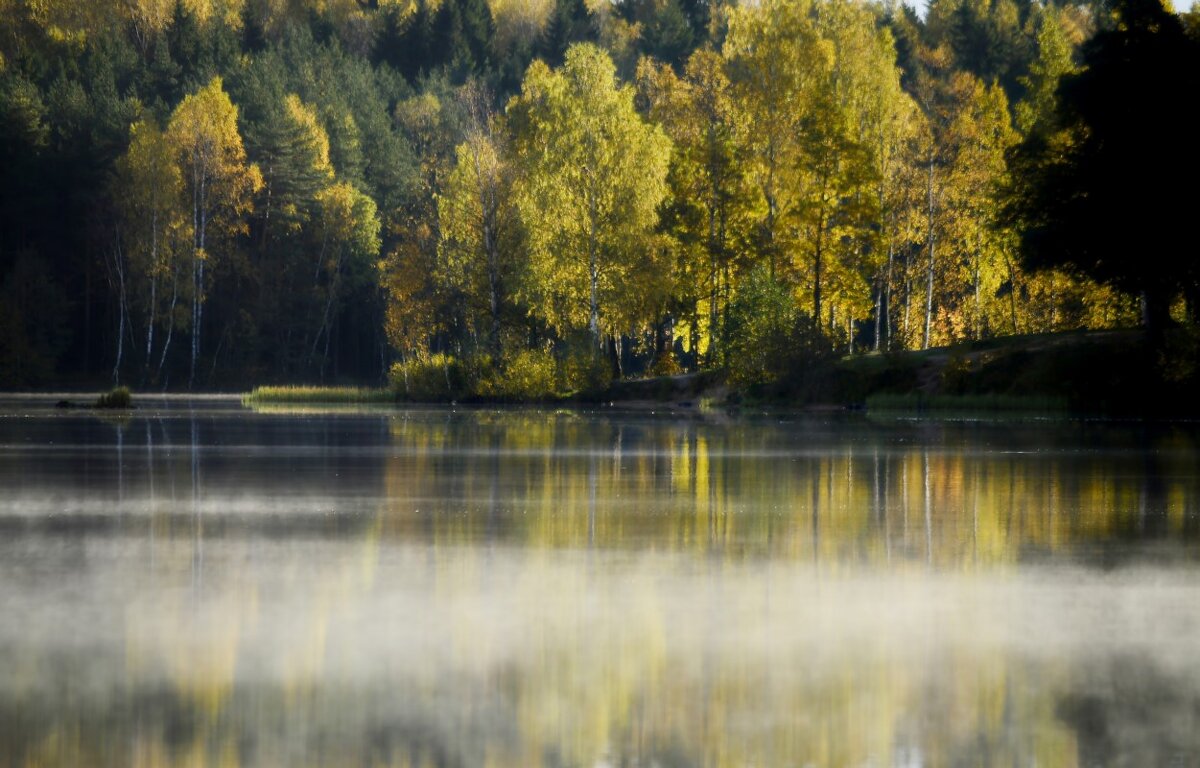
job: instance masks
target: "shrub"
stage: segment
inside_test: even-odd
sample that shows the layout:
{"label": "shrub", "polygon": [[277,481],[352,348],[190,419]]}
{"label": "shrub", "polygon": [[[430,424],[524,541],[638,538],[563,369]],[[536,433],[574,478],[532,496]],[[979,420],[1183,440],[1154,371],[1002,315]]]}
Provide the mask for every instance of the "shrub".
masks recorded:
{"label": "shrub", "polygon": [[813,362],[829,356],[832,350],[828,341],[808,316],[797,311],[790,288],[780,281],[771,278],[765,268],[758,268],[751,273],[729,307],[723,344],[727,359],[730,382],[736,386],[750,386],[775,382],[800,374]]}
{"label": "shrub", "polygon": [[502,371],[495,371],[488,375],[480,378],[479,394],[485,397],[514,401],[531,401],[551,399],[557,392],[556,382],[557,370],[556,361],[550,352],[542,350],[522,350],[513,355]]}
{"label": "shrub", "polygon": [[127,409],[132,407],[132,396],[130,391],[126,386],[118,387],[107,393],[101,394],[96,402],[95,407],[105,409]]}
{"label": "shrub", "polygon": [[612,369],[608,360],[589,341],[570,344],[562,358],[558,367],[558,379],[559,389],[564,392],[595,394],[602,392],[608,388],[612,381]]}
{"label": "shrub", "polygon": [[393,365],[389,375],[389,381],[398,398],[417,401],[436,402],[458,400],[471,393],[474,383],[468,367],[455,357],[441,353],[417,356]]}
{"label": "shrub", "polygon": [[672,351],[668,351],[657,356],[651,365],[647,370],[647,377],[663,377],[680,375],[683,371]]}
{"label": "shrub", "polygon": [[959,351],[955,351],[950,357],[943,368],[940,375],[942,393],[954,395],[966,394],[972,373],[972,367],[970,361]]}

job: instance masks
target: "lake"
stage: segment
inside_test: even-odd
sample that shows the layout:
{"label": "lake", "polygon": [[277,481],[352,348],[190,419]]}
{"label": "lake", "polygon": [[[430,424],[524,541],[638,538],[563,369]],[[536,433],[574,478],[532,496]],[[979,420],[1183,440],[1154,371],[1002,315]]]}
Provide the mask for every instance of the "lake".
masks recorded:
{"label": "lake", "polygon": [[0,404],[0,766],[1094,766],[1200,766],[1200,429],[1184,425],[874,421],[862,416],[726,416],[538,410],[245,409],[235,401],[148,401],[128,415],[54,409],[52,400],[8,400]]}

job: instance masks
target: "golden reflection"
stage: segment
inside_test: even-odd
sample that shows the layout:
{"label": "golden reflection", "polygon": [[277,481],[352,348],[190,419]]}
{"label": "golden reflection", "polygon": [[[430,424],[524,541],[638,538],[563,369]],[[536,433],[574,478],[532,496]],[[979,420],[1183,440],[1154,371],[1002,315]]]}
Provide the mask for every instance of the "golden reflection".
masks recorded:
{"label": "golden reflection", "polygon": [[464,544],[484,538],[533,547],[650,548],[736,557],[769,556],[814,561],[833,571],[905,561],[940,568],[993,568],[1034,556],[1139,535],[1150,521],[1160,536],[1196,539],[1195,523],[1188,511],[1198,492],[1194,472],[1170,473],[1171,462],[1188,462],[1190,445],[1158,467],[1128,467],[1127,457],[1090,456],[1082,466],[1075,456],[1036,452],[962,452],[909,445],[858,445],[830,451],[780,439],[779,429],[721,428],[695,422],[622,425],[565,414],[487,413],[465,424],[452,416],[418,423],[403,416],[393,420],[394,453],[385,465],[385,536]]}
{"label": "golden reflection", "polygon": [[[1096,735],[1072,711],[1122,713],[1118,696],[1079,692],[1118,690],[1130,660],[1152,659],[1160,692],[1138,706],[1193,707],[1200,697],[1194,668],[1200,597],[1191,574],[1198,548],[1196,447],[1176,434],[1141,453],[1052,444],[1038,450],[994,434],[859,432],[844,440],[797,426],[607,419],[557,412],[386,415],[386,439],[352,491],[370,503],[341,528],[240,530],[210,511],[224,467],[192,442],[191,451],[147,452],[148,520],[127,539],[95,541],[83,595],[123,606],[120,616],[84,651],[46,635],[2,652],[15,672],[0,688],[0,706],[15,717],[0,732],[0,750],[15,765],[253,766],[921,765],[1077,765],[1088,748],[1152,764],[1166,752],[1200,748],[1194,728],[1156,742],[1135,726]],[[1176,569],[1113,578],[1085,566],[1144,543],[1170,543]]]}

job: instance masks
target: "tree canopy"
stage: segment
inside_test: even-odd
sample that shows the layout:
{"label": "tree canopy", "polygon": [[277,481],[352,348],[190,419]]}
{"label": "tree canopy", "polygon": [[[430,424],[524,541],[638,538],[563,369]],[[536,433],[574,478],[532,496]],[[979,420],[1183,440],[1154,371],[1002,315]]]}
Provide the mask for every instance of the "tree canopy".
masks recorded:
{"label": "tree canopy", "polygon": [[659,206],[667,192],[665,183],[671,145],[661,128],[646,123],[634,109],[632,87],[618,84],[614,65],[605,52],[588,43],[569,48],[563,67],[555,71],[536,61],[527,73],[521,94],[511,102],[507,112],[517,139],[517,160],[525,167],[516,194],[523,218],[527,222],[532,280],[529,300],[560,332],[586,328],[597,345],[602,334],[622,330],[624,305],[637,299],[651,278],[646,273],[654,247],[650,240]]}
{"label": "tree canopy", "polygon": [[932,0],[924,18],[911,7],[852,0],[764,0],[760,2],[525,0],[184,0],[0,0],[0,386],[109,381],[163,389],[307,381],[379,382],[393,366],[438,359],[448,388],[453,367],[546,384],[547,376],[591,383],[603,375],[743,366],[746,381],[760,381],[805,355],[919,348],[1010,334],[1135,325],[1197,319],[1200,277],[1186,231],[1199,152],[1185,130],[1197,77],[1197,12],[1179,16],[1155,0],[1059,4],[1002,0]]}

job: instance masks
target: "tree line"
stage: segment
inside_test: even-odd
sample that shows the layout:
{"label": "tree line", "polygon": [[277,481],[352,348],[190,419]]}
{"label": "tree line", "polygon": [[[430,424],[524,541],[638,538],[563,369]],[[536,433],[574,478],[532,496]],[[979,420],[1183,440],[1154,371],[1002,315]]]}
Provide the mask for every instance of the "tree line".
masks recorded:
{"label": "tree line", "polygon": [[576,386],[591,377],[727,367],[748,381],[779,374],[797,354],[922,348],[995,336],[1184,319],[1198,308],[1194,251],[1179,234],[1191,198],[1165,194],[1148,173],[1192,173],[1195,151],[1154,142],[1155,133],[1186,124],[1187,85],[1196,81],[1196,13],[1178,16],[1152,0],[1122,0],[1117,6],[996,0],[934,0],[923,19],[910,7],[846,0],[769,0],[741,4],[701,0],[537,1],[187,0],[0,0],[0,385],[109,379],[146,387],[195,388],[272,381],[378,381],[392,368],[439,357],[493,370],[577,357]]}

